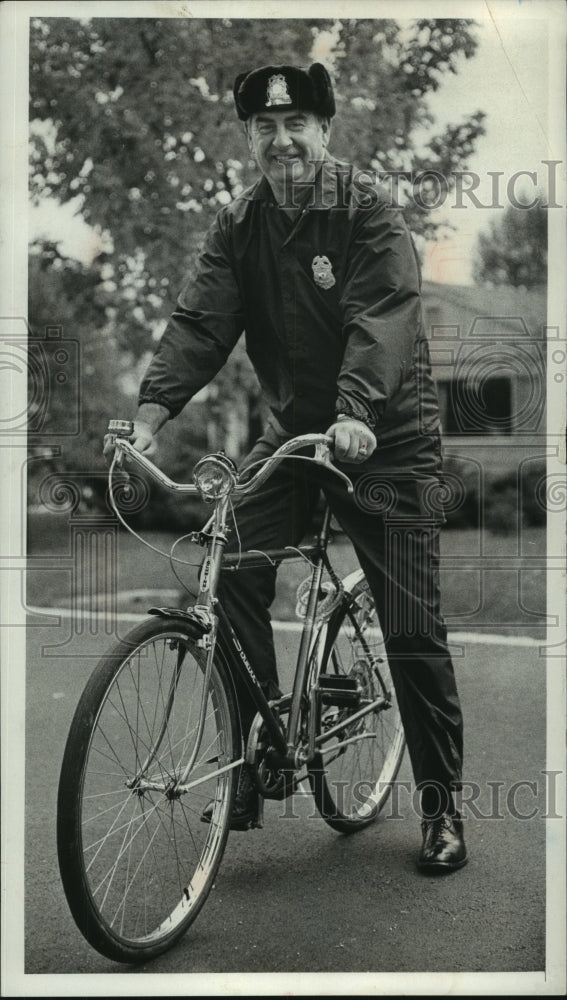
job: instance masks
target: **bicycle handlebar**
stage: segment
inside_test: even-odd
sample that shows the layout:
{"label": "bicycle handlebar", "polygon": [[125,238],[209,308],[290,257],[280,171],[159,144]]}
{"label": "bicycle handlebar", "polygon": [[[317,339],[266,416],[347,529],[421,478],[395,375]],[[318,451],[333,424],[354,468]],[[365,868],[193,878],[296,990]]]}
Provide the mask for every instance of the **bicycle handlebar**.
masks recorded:
{"label": "bicycle handlebar", "polygon": [[[291,456],[305,447],[315,446],[315,456],[299,456],[304,460],[310,461],[325,468],[342,479],[349,493],[353,493],[353,485],[349,478],[332,464],[330,453],[331,438],[324,434],[306,434],[291,439],[279,447],[273,455],[268,457],[263,465],[251,479],[244,483],[236,483],[231,493],[236,496],[245,496],[255,491],[262,483],[266,481],[282,460]],[[200,496],[200,490],[193,484],[176,482],[171,479],[151,461],[133,447],[126,438],[118,436],[115,442],[115,458],[113,463],[120,460],[122,455],[126,455],[147,472],[158,482],[170,491],[187,496]]]}

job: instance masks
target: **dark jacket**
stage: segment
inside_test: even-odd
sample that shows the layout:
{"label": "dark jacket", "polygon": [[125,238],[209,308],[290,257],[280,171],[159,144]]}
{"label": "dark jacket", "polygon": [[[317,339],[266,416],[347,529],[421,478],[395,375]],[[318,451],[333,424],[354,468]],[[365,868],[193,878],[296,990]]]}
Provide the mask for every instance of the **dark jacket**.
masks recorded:
{"label": "dark jacket", "polygon": [[412,240],[400,212],[396,209],[351,166],[326,159],[313,184],[302,193],[300,214],[293,221],[276,203],[265,177],[220,211],[208,234],[195,273],[190,275],[140,388],[140,402],[160,403],[174,416],[220,370],[244,329],[247,349],[272,413],[283,428],[291,434],[325,430],[340,411],[359,417],[374,427],[380,445],[388,445],[437,431],[439,425],[436,393],[430,370],[428,345],[422,321],[419,268]]}

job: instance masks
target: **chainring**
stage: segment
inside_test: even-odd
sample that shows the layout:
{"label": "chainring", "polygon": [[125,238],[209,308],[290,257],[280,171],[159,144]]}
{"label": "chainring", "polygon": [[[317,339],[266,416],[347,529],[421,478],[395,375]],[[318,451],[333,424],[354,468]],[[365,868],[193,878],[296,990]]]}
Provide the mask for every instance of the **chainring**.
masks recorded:
{"label": "chainring", "polygon": [[[276,769],[270,765],[269,758],[270,753],[273,749],[272,743],[261,714],[257,713],[253,721],[246,746],[246,761],[252,773],[256,786],[264,798],[281,800],[289,796],[294,791],[294,772]],[[283,698],[278,707],[280,711],[288,711],[290,698]],[[285,731],[283,725],[279,719],[282,733]]]}

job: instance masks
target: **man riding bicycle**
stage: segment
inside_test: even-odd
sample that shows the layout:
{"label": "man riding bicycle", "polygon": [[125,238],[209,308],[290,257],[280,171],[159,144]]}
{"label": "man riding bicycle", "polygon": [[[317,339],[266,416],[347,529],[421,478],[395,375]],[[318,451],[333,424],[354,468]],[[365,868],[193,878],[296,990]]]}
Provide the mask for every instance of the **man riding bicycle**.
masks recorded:
{"label": "man riding bicycle", "polygon": [[[355,484],[354,498],[336,481],[319,480],[301,463],[285,463],[262,489],[242,502],[237,511],[238,534],[229,544],[255,550],[298,545],[307,530],[322,486],[333,512],[355,548],[377,605],[417,787],[421,790],[423,842],[417,865],[424,871],[448,871],[467,862],[462,827],[452,794],[461,781],[463,739],[462,715],[439,601],[439,529],[444,515],[435,501],[442,470],[438,407],[421,312],[419,268],[412,241],[400,212],[348,164],[334,159],[327,151],[335,105],[332,83],[322,64],[309,67],[266,66],[238,75],[234,87],[235,107],[263,177],[220,211],[206,239],[195,273],[190,276],[142,383],[132,443],[142,453],[152,453],[156,432],[217,374],[244,330],[249,354],[270,410],[268,424],[246,463],[271,455],[286,439],[308,432],[326,432],[333,441],[335,459]],[[222,583],[222,602],[268,699],[280,695],[269,609],[274,596],[275,566],[230,573]],[[243,767],[232,819],[233,829],[247,829],[257,809],[257,792]],[[242,705],[244,736],[252,720],[254,708]]]}

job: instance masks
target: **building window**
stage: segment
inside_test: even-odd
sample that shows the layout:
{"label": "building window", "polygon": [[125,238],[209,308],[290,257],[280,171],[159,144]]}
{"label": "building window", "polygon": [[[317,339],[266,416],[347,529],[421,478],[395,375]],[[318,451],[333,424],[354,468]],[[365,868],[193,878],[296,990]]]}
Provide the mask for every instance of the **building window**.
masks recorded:
{"label": "building window", "polygon": [[479,381],[462,378],[437,382],[442,426],[447,435],[493,435],[498,434],[509,435],[512,431],[512,392],[511,379],[507,377],[492,377]]}

